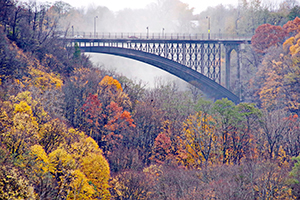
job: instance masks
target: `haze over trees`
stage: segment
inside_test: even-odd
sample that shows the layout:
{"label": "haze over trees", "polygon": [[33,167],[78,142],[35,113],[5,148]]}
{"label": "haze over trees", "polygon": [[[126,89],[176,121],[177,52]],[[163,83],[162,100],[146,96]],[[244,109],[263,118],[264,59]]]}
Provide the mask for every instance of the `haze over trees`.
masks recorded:
{"label": "haze over trees", "polygon": [[[62,1],[53,4],[23,3],[10,0],[0,0],[0,199],[225,199],[300,199],[300,128],[299,112],[300,108],[299,87],[300,30],[299,5],[297,1],[288,0],[277,6],[262,4],[259,0],[242,1],[237,8],[220,5],[195,15],[190,7],[177,0],[162,0],[143,10],[124,10],[114,14],[107,8],[90,8],[86,10],[77,10]],[[195,20],[201,24],[207,14],[212,18],[212,32],[220,29],[233,34],[253,33],[252,44],[243,48],[242,101],[238,106],[226,99],[211,101],[204,98],[198,89],[191,87],[183,92],[175,82],[158,82],[154,88],[147,89],[141,81],[134,81],[113,71],[93,66],[88,56],[80,52],[79,48],[66,48],[66,42],[56,31],[70,31],[72,24],[79,30],[80,19],[83,24],[96,14],[104,31],[119,31],[117,22],[129,23],[125,31],[142,31],[145,25],[146,16],[155,16],[150,22],[160,30],[157,17],[174,32],[201,32],[203,27],[194,25]],[[239,87],[233,78],[233,88]]]}

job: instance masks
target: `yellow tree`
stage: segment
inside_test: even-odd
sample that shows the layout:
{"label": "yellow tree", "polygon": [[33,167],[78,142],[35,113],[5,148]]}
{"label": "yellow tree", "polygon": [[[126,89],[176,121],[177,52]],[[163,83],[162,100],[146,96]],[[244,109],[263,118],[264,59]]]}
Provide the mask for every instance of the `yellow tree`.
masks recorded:
{"label": "yellow tree", "polygon": [[91,137],[82,137],[79,141],[71,145],[70,152],[72,152],[74,158],[80,163],[79,168],[84,174],[92,186],[95,191],[95,193],[91,196],[96,197],[100,197],[104,199],[109,199],[110,195],[108,188],[109,188],[108,181],[110,177],[110,171],[108,163],[104,157],[102,151],[97,144]]}
{"label": "yellow tree", "polygon": [[67,130],[66,125],[61,121],[57,119],[53,119],[46,123],[39,119],[49,119],[49,117],[37,101],[33,99],[30,92],[26,91],[15,96],[11,96],[9,100],[1,103],[0,116],[0,127],[1,125],[0,135],[1,142],[6,148],[9,153],[17,158],[17,166],[28,175],[30,183],[34,185],[34,190],[39,198],[53,198],[58,197],[71,199],[75,198],[84,199],[100,198],[109,200],[110,194],[108,190],[109,168],[108,163],[102,154],[102,152],[94,140],[85,136],[84,132],[79,132],[73,129]]}
{"label": "yellow tree", "polygon": [[98,96],[101,97],[100,99],[103,104],[104,107],[108,106],[112,101],[116,103],[117,103],[117,105],[122,107],[126,110],[130,109],[132,105],[131,106],[131,102],[127,94],[123,92],[122,86],[121,85],[118,80],[117,80],[110,76],[104,76],[102,80],[99,82],[97,92]]}
{"label": "yellow tree", "polygon": [[275,163],[273,163],[269,161],[264,161],[266,162],[257,163],[257,168],[253,177],[255,179],[252,181],[253,185],[253,189],[252,191],[254,195],[255,199],[296,199],[294,195],[292,193],[292,189],[288,186],[287,182],[288,178],[288,173],[289,167],[287,166],[279,166]]}
{"label": "yellow tree", "polygon": [[216,121],[209,115],[200,111],[194,115],[191,115],[183,124],[184,129],[183,130],[184,134],[181,139],[181,143],[182,149],[179,154],[179,161],[183,163],[185,166],[190,167],[200,168],[206,166],[207,166],[217,160],[217,156],[219,149],[218,140],[216,132]]}
{"label": "yellow tree", "polygon": [[61,144],[65,142],[68,136],[68,133],[64,130],[68,130],[67,129],[66,125],[56,118],[57,119],[53,119],[46,123],[42,125],[39,131],[39,137],[40,135],[39,143],[44,149],[46,153],[49,153],[53,151],[58,148]]}
{"label": "yellow tree", "polygon": [[74,141],[70,144],[63,144],[58,148],[50,153],[49,152],[48,158],[39,152],[35,153],[44,160],[44,163],[50,163],[47,167],[55,179],[58,180],[58,185],[56,189],[57,195],[69,199],[95,199],[99,198],[104,199],[109,199],[110,197],[108,181],[110,177],[110,171],[108,163],[102,154],[102,150],[98,146],[96,142],[91,138],[84,135],[84,133],[75,131],[74,129],[70,129],[68,134],[75,136]]}
{"label": "yellow tree", "polygon": [[3,128],[1,134],[2,142],[6,145],[12,155],[18,156],[24,153],[30,145],[36,144],[39,138],[38,131],[38,123],[35,116],[33,114],[33,110],[32,108],[34,103],[29,92],[24,92],[17,95],[16,97],[12,96],[9,101],[3,102],[1,108],[1,114],[0,123]]}
{"label": "yellow tree", "polygon": [[[64,106],[63,97],[62,87],[63,85],[63,81],[60,76],[55,74],[51,72],[47,72],[47,70],[36,61],[38,63],[33,63],[28,69],[28,77],[23,77],[22,82],[19,83],[27,88],[26,89],[31,91],[32,97],[36,100],[39,107],[43,107],[44,110],[48,112],[50,116],[57,117],[63,115],[63,104]],[[43,120],[43,123],[48,121],[48,119],[44,119],[39,116],[37,120]]]}

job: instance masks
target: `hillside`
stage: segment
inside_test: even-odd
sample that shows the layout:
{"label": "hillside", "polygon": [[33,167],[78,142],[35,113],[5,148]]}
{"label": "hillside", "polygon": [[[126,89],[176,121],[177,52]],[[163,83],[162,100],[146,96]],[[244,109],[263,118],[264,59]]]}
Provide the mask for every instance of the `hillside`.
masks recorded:
{"label": "hillside", "polygon": [[300,191],[300,130],[299,110],[300,54],[300,19],[296,17],[280,26],[264,23],[256,27],[251,46],[247,46],[243,53],[243,64],[244,70],[242,88],[244,101],[237,105],[226,99],[211,101],[204,98],[198,89],[191,87],[185,91],[180,91],[175,82],[159,83],[152,89],[148,89],[140,82],[131,80],[112,71],[93,66],[88,57],[77,48],[67,48],[64,40],[55,34],[62,17],[57,5],[23,4],[8,0],[0,1],[0,199],[213,199],[298,199]]}

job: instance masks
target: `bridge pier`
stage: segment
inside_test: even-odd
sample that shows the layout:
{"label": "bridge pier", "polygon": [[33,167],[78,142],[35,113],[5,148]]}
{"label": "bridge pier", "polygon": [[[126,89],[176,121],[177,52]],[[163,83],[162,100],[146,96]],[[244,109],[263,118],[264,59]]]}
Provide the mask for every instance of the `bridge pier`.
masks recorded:
{"label": "bridge pier", "polygon": [[230,73],[231,54],[232,50],[235,50],[237,54],[237,74],[238,86],[237,95],[241,100],[241,89],[240,72],[240,44],[232,43],[226,43],[225,45],[224,43],[225,51],[225,72],[225,80],[226,88],[231,91],[231,79],[230,81],[231,71]]}

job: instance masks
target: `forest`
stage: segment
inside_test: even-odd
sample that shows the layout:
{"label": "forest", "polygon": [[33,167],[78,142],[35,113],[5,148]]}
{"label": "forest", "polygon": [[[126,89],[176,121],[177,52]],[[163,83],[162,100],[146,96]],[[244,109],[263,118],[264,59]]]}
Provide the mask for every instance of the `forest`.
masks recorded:
{"label": "forest", "polygon": [[[142,81],[130,79],[102,66],[97,66],[76,46],[72,48],[67,47],[67,41],[57,35],[56,31],[70,31],[71,24],[68,20],[84,19],[92,12],[108,16],[111,21],[102,20],[106,27],[118,27],[112,21],[122,19],[121,15],[132,16],[144,10],[124,10],[114,14],[106,8],[99,7],[82,11],[62,2],[40,4],[35,2],[25,3],[12,0],[0,0],[0,199],[117,199],[121,200],[150,199],[179,200],[218,199],[300,199],[300,6],[297,1],[287,0],[276,6],[266,6],[259,0],[242,0],[238,7],[225,7],[221,5],[196,14],[189,7],[178,0],[161,0],[147,8],[147,12],[159,11],[166,6],[173,6],[171,10],[163,20],[176,30],[201,32],[201,27],[195,27],[191,21],[201,21],[206,14],[223,16],[222,20],[212,19],[212,23],[228,33],[238,33],[253,32],[251,44],[244,48],[242,55],[242,83],[238,84],[233,76],[232,87],[236,89],[241,86],[242,101],[237,105],[227,99],[210,100],[205,98],[201,91],[191,86],[183,91],[178,89],[176,82],[162,82],[153,88],[146,88]],[[128,21],[127,22],[139,24],[146,18]]]}

